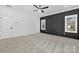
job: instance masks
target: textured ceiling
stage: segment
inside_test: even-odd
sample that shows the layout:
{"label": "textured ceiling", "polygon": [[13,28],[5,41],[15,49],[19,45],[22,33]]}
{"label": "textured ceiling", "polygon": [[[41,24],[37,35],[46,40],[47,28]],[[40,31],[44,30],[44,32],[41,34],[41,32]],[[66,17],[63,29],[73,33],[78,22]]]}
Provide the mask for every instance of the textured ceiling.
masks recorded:
{"label": "textured ceiling", "polygon": [[46,6],[50,7],[48,9],[44,9],[44,11],[46,12],[42,13],[39,11],[34,12],[32,11],[37,9],[32,5],[13,5],[12,8],[22,12],[31,14],[36,15],[40,17],[41,17],[54,14],[66,11],[74,9],[79,8],[79,5],[42,5],[42,7]]}

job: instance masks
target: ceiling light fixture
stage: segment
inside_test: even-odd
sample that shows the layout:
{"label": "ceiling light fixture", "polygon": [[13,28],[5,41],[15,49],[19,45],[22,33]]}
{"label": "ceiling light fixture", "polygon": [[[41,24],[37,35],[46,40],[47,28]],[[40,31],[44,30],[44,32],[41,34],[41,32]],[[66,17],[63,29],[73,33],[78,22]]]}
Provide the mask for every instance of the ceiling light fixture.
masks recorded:
{"label": "ceiling light fixture", "polygon": [[40,11],[41,11],[41,9],[37,10]]}

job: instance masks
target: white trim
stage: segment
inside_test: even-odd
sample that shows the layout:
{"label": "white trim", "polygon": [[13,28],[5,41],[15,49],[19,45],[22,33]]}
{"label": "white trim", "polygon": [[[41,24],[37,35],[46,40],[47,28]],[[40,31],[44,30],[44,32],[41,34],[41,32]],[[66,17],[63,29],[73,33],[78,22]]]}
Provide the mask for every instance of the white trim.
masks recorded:
{"label": "white trim", "polygon": [[19,35],[13,36],[9,36],[3,37],[5,36],[0,37],[0,40],[5,39],[12,39],[13,38],[26,36],[36,34],[41,33],[39,32],[37,33],[32,33]]}
{"label": "white trim", "polygon": [[[65,16],[65,32],[76,33],[78,33],[77,26],[77,21],[78,17],[77,16],[79,15],[75,14],[73,15],[71,15]],[[76,17],[75,22],[75,31],[68,31],[66,25],[67,27],[67,18],[69,17]]]}

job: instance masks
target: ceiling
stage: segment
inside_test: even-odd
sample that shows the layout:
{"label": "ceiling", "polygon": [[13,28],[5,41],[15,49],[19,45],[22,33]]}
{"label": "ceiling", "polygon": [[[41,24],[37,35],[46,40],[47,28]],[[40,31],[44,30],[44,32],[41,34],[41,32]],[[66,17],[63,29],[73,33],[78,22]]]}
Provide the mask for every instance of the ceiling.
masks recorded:
{"label": "ceiling", "polygon": [[32,5],[13,5],[12,8],[22,12],[31,14],[36,15],[40,17],[41,17],[54,14],[66,11],[74,9],[79,8],[79,5],[42,5],[42,7],[46,6],[50,7],[48,9],[44,9],[44,11],[46,12],[42,13],[39,11],[34,12],[32,11],[37,9]]}

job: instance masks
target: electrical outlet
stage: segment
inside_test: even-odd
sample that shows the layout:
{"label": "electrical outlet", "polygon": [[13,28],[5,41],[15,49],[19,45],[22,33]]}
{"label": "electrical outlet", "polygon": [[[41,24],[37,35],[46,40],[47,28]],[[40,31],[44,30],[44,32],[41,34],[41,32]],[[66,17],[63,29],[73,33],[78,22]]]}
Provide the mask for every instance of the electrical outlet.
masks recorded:
{"label": "electrical outlet", "polygon": [[65,32],[64,35],[66,34]]}

